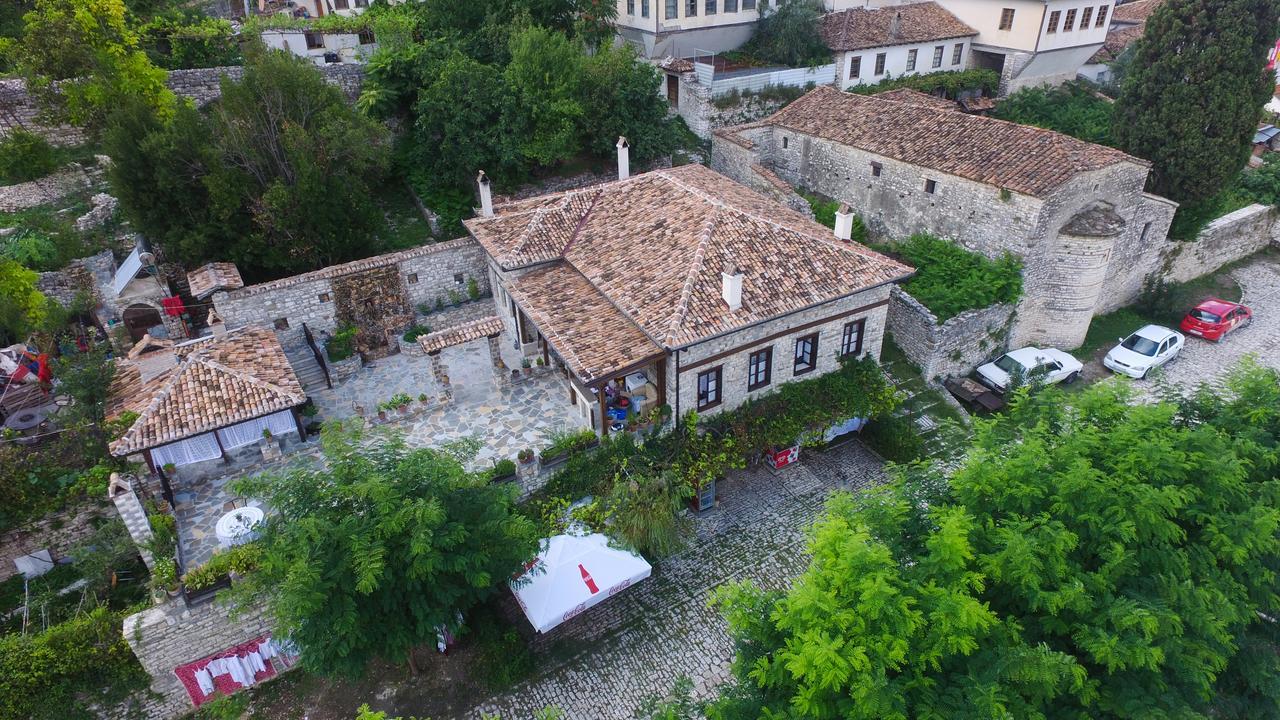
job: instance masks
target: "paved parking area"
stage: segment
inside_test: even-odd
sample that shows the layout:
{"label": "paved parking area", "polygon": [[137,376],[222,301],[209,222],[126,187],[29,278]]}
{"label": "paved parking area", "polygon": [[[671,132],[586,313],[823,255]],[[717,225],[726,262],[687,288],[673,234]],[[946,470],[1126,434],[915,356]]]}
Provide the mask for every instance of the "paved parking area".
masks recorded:
{"label": "paved parking area", "polygon": [[1280,370],[1280,254],[1269,252],[1230,272],[1243,290],[1242,303],[1254,309],[1254,320],[1247,326],[1233,331],[1219,344],[1189,336],[1183,350],[1175,361],[1166,366],[1160,376],[1147,381],[1137,381],[1135,385],[1142,397],[1156,397],[1163,386],[1179,393],[1191,392],[1201,385],[1217,383],[1246,356],[1253,355],[1260,363]]}
{"label": "paved parking area", "polygon": [[685,551],[655,567],[650,579],[547,634],[538,644],[577,648],[576,653],[539,653],[539,660],[550,664],[535,678],[498,697],[486,698],[463,717],[478,718],[487,712],[505,718],[527,718],[545,706],[559,706],[573,720],[629,720],[647,696],[668,694],[680,675],[692,679],[696,698],[706,698],[727,679],[734,650],[723,618],[707,604],[712,590],[726,583],[746,579],[769,588],[784,588],[806,567],[805,530],[815,520],[829,495],[837,489],[860,489],[882,482],[885,476],[879,459],[856,442],[822,453],[807,453],[802,464],[777,474],[765,469],[739,473],[720,487],[720,506],[695,519],[696,537]]}

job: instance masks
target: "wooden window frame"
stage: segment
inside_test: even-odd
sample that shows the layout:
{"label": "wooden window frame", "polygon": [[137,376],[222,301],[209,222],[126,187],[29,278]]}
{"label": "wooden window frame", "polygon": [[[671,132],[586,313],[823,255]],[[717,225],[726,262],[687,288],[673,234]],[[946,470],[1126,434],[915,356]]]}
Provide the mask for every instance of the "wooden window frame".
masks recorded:
{"label": "wooden window frame", "polygon": [[936,69],[941,67],[945,50],[945,45],[934,46],[933,59],[931,68]]}
{"label": "wooden window frame", "polygon": [[[856,357],[862,353],[865,335],[866,318],[860,318],[843,325],[839,358]],[[853,342],[856,337],[856,343]]]}
{"label": "wooden window frame", "polygon": [[918,49],[916,48],[908,49],[906,65],[906,71],[909,72],[914,71],[916,67],[918,55]]}
{"label": "wooden window frame", "polygon": [[[793,356],[793,376],[800,376],[814,371],[817,367],[820,333],[813,333],[797,338],[795,342]],[[807,367],[802,367],[801,348],[805,343],[809,345],[807,353]]]}
{"label": "wooden window frame", "polygon": [[887,53],[877,53],[875,58],[874,75],[877,76],[883,75],[885,71],[887,62]]}
{"label": "wooden window frame", "polygon": [[1081,10],[1080,24],[1080,28],[1082,31],[1089,28],[1093,19],[1093,13],[1094,9],[1093,6],[1086,6]]}
{"label": "wooden window frame", "polygon": [[957,43],[953,49],[951,65],[960,65],[963,58],[964,43]]}
{"label": "wooden window frame", "polygon": [[928,194],[936,194],[937,185],[937,181],[933,179],[926,178],[924,187],[924,191]]}
{"label": "wooden window frame", "polygon": [[[723,365],[719,365],[697,374],[695,387],[696,395],[696,406],[699,411],[710,409],[720,405],[723,399]],[[714,375],[715,398],[711,399],[710,383],[708,383],[708,389],[704,397],[703,386],[704,377],[709,379]]]}
{"label": "wooden window frame", "polygon": [[678,19],[679,15],[679,0],[666,0],[665,7],[665,19],[671,20]]}
{"label": "wooden window frame", "polygon": [[849,70],[849,79],[859,79],[861,72],[861,56],[855,56],[850,59]]}
{"label": "wooden window frame", "polygon": [[1049,13],[1045,32],[1048,34],[1056,34],[1058,31],[1058,27],[1061,16],[1061,10],[1054,10]]}
{"label": "wooden window frame", "polygon": [[1077,8],[1072,8],[1067,10],[1064,19],[1062,32],[1071,32],[1075,30],[1075,23],[1077,15]]}
{"label": "wooden window frame", "polygon": [[1003,8],[1000,19],[998,29],[1002,31],[1007,31],[1012,29],[1015,13],[1015,9],[1011,8]]}
{"label": "wooden window frame", "polygon": [[1095,27],[1104,27],[1107,22],[1109,7],[1108,5],[1099,5],[1098,14]]}
{"label": "wooden window frame", "polygon": [[[748,370],[747,387],[749,393],[769,386],[772,380],[772,363],[773,345],[750,352],[748,358]],[[757,380],[758,358],[763,358],[764,366],[763,377]]]}

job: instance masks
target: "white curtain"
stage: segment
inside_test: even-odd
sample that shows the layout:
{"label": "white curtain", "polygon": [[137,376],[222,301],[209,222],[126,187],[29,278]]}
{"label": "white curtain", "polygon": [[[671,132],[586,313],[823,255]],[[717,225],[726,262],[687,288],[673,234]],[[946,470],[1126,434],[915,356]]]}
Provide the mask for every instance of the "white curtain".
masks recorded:
{"label": "white curtain", "polygon": [[269,415],[229,426],[217,431],[219,437],[225,449],[229,450],[258,442],[263,438],[263,430],[268,429],[274,435],[283,435],[297,430],[292,411],[286,410]]}
{"label": "white curtain", "polygon": [[222,453],[212,432],[201,435],[152,449],[151,453],[154,464],[159,467],[169,464],[180,466],[220,458]]}

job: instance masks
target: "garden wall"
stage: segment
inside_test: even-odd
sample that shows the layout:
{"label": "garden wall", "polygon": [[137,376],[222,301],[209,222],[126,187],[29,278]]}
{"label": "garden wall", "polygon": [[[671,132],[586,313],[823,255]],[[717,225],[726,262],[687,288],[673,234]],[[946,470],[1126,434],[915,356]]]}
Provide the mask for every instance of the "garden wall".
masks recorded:
{"label": "garden wall", "polygon": [[147,720],[165,720],[190,712],[193,704],[174,672],[175,668],[200,659],[271,632],[272,628],[263,609],[248,610],[232,618],[228,608],[215,601],[189,608],[180,597],[125,618],[123,625],[123,635],[144,669],[152,676],[151,690],[159,696],[143,699],[141,710]]}
{"label": "garden wall", "polygon": [[892,291],[888,311],[888,332],[910,361],[919,368],[926,381],[958,375],[966,375],[974,368],[1005,350],[1015,311],[1014,305],[1001,304],[962,313],[939,324],[935,315],[901,288],[895,286]]}
{"label": "garden wall", "polygon": [[68,555],[73,548],[91,536],[100,525],[111,517],[114,508],[99,502],[88,501],[48,514],[38,520],[7,531],[0,535],[0,580],[5,580],[19,573],[14,561],[21,556],[47,549],[55,561]]}
{"label": "garden wall", "polygon": [[378,268],[396,267],[407,300],[414,306],[423,303],[434,305],[438,298],[449,304],[451,291],[467,298],[467,281],[474,277],[482,294],[489,292],[484,250],[472,238],[461,238],[369,258],[231,291],[216,292],[213,296],[215,308],[229,329],[254,324],[276,328],[283,345],[290,346],[302,344],[304,322],[315,333],[336,331],[336,310],[334,283],[345,277]]}
{"label": "garden wall", "polygon": [[710,139],[713,131],[717,129],[756,121],[772,114],[786,105],[788,101],[783,99],[769,99],[751,94],[740,96],[737,102],[727,107],[719,107],[713,103],[713,92],[710,86],[698,82],[695,72],[680,75],[678,103],[676,111],[685,121],[690,130],[701,139]]}
{"label": "garden wall", "polygon": [[1205,226],[1193,242],[1167,240],[1163,256],[1166,269],[1164,275],[1167,282],[1184,282],[1214,271],[1221,267],[1253,254],[1272,244],[1280,245],[1280,215],[1275,207],[1254,204],[1213,220]]}

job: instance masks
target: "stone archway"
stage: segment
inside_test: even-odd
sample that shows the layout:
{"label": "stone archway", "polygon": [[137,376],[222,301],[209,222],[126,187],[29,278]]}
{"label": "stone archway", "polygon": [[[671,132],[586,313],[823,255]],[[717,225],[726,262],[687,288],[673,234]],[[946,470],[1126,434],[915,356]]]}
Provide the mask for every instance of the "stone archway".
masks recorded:
{"label": "stone archway", "polygon": [[145,303],[135,303],[126,308],[122,314],[123,323],[132,341],[137,342],[153,327],[164,324],[163,317],[158,308]]}

